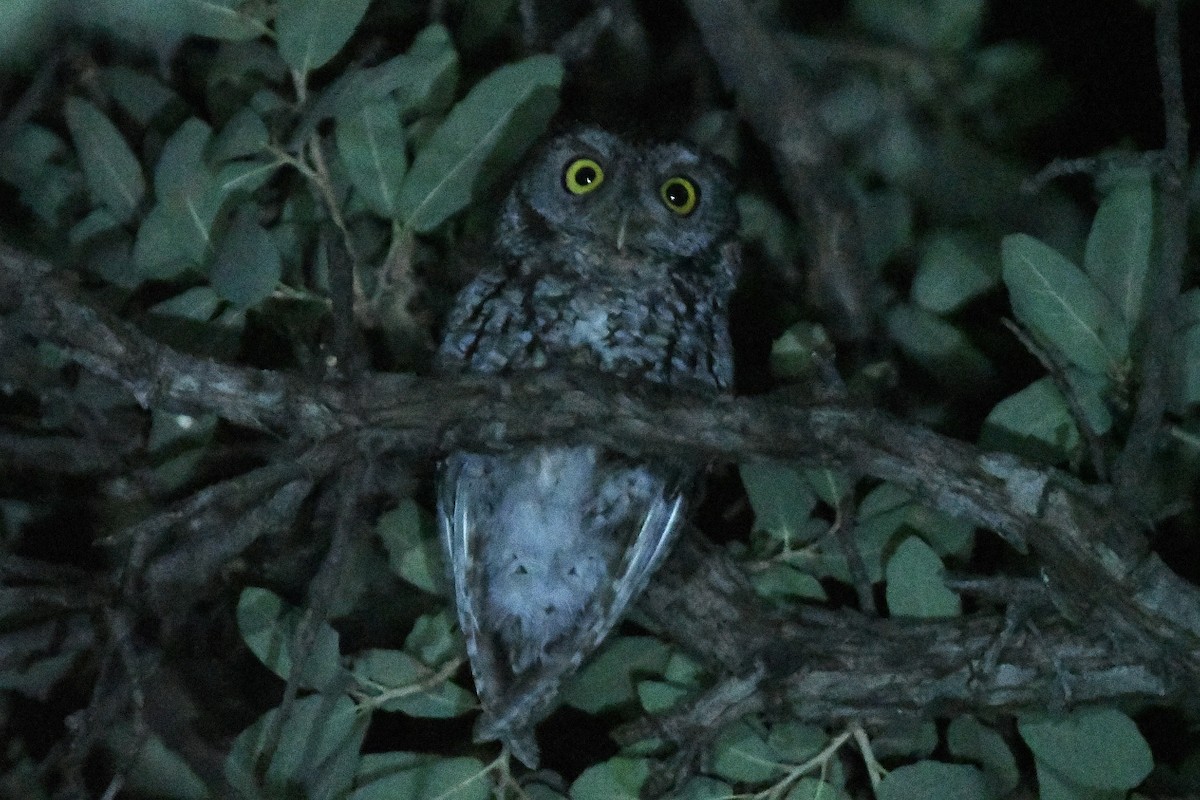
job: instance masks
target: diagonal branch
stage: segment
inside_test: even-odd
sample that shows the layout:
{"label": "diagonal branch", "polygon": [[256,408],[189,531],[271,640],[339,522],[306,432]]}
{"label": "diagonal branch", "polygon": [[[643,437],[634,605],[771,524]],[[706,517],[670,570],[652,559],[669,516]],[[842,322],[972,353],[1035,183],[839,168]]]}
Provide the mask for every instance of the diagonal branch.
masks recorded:
{"label": "diagonal branch", "polygon": [[863,340],[875,326],[858,245],[861,241],[855,206],[839,170],[840,165],[834,142],[817,116],[815,103],[807,88],[795,78],[770,30],[758,20],[742,0],[687,0],[687,5],[726,86],[736,95],[738,110],[773,153],[785,190],[811,245],[812,296],[824,310],[827,324],[847,339]]}

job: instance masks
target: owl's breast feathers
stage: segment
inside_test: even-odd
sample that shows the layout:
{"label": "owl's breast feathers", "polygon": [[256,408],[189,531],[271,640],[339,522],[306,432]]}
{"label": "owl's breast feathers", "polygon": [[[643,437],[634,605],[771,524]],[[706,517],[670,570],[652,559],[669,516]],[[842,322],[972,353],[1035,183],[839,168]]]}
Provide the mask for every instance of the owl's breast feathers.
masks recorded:
{"label": "owl's breast feathers", "polygon": [[630,378],[639,378],[665,384],[729,390],[733,377],[733,359],[727,324],[728,291],[719,278],[703,276],[691,271],[655,270],[660,277],[608,275],[592,278],[546,270],[529,273],[513,269],[488,270],[462,291],[448,321],[437,364],[442,372],[470,371],[490,374],[558,366],[588,367]]}
{"label": "owl's breast feathers", "polygon": [[[695,467],[630,459],[593,447],[537,447],[502,455],[452,454],[443,465],[439,483],[439,518],[455,591],[455,601],[483,711],[475,732],[479,740],[501,739],[524,763],[534,767],[539,757],[532,727],[552,711],[562,684],[601,643],[656,571],[681,527]],[[723,391],[732,385],[733,362],[726,317],[735,264],[733,252],[720,254],[722,268],[669,270],[660,262],[630,276],[628,270],[584,274],[568,265],[526,264],[486,271],[461,292],[449,318],[437,365],[444,372],[498,373],[559,366],[579,366],[669,385]]]}

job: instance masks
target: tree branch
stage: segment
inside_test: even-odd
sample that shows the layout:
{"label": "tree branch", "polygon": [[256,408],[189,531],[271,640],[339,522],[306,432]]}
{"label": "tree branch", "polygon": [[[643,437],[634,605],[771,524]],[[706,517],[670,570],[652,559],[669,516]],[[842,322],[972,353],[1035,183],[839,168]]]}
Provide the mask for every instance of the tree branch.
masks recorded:
{"label": "tree branch", "polygon": [[875,326],[859,247],[861,242],[855,205],[839,172],[835,145],[818,118],[810,92],[794,76],[771,32],[740,0],[687,0],[687,5],[727,87],[737,96],[738,110],[773,153],[783,185],[812,246],[810,256],[812,276],[809,295],[826,311],[826,323],[841,335],[852,340],[863,340]]}
{"label": "tree branch", "polygon": [[1188,124],[1183,96],[1180,52],[1178,0],[1159,0],[1156,12],[1156,43],[1165,122],[1164,168],[1160,171],[1161,215],[1159,230],[1162,243],[1158,269],[1151,272],[1146,308],[1151,310],[1146,319],[1144,344],[1141,350],[1141,382],[1125,447],[1114,472],[1115,481],[1126,501],[1141,510],[1147,503],[1139,496],[1159,446],[1163,417],[1169,402],[1175,351],[1173,345],[1179,319],[1179,298],[1187,249],[1188,223],[1188,203],[1186,183],[1188,170]]}
{"label": "tree branch", "polygon": [[[628,454],[742,462],[777,460],[829,466],[896,483],[933,507],[996,532],[1018,548],[1032,548],[1061,604],[1082,622],[1075,632],[1044,623],[1059,654],[1050,662],[1081,663],[1092,671],[1074,697],[1100,697],[1104,691],[1160,697],[1194,695],[1200,673],[1200,591],[1173,574],[1149,548],[1136,520],[1107,495],[1055,470],[958,442],[876,411],[830,406],[797,407],[775,397],[719,398],[673,393],[661,387],[624,385],[609,376],[537,373],[503,379],[491,377],[428,378],[409,375],[366,374],[349,384],[312,384],[283,373],[228,366],[178,353],[77,300],[74,290],[42,263],[11,250],[0,252],[0,297],[5,298],[3,325],[11,336],[27,335],[57,345],[81,365],[122,384],[146,407],[218,414],[233,423],[329,446],[389,451],[410,459],[427,459],[457,448],[496,452],[527,444],[593,442]],[[796,621],[781,621],[750,591],[734,566],[711,554],[689,566],[683,549],[648,590],[642,607],[679,641],[702,642],[721,667],[738,673],[758,658],[790,669],[788,684],[797,691],[828,692],[819,707],[840,715],[891,702],[903,708],[951,703],[937,682],[954,673],[955,702],[972,703],[980,691],[974,681],[1016,681],[1017,688],[992,703],[1045,702],[1050,680],[1035,669],[1036,647],[1016,641],[1020,672],[978,677],[976,663],[1006,624],[996,614],[930,623],[860,620],[849,615],[802,612]],[[858,670],[869,652],[913,677],[919,683],[867,688]],[[852,670],[856,677],[831,694],[829,670]],[[1110,669],[1130,679],[1125,690]]]}

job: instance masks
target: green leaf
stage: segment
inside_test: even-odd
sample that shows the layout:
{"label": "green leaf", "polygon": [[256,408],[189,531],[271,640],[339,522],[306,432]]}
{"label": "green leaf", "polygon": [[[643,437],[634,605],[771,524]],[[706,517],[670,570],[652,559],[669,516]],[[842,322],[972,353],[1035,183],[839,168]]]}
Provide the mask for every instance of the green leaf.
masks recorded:
{"label": "green leaf", "polygon": [[415,654],[424,664],[439,664],[459,655],[461,648],[461,640],[456,631],[457,622],[449,608],[440,611],[423,615],[417,619],[405,640],[404,649]]}
{"label": "green leaf", "polygon": [[489,774],[489,768],[477,759],[465,757],[447,758],[431,755],[401,752],[367,754],[363,756],[356,783],[356,788],[348,800],[486,800],[491,796]]}
{"label": "green leaf", "polygon": [[396,104],[388,99],[361,105],[352,112],[337,117],[335,125],[337,148],[351,181],[377,215],[390,219],[396,218],[399,213],[398,203],[400,188],[408,167],[404,133]]}
{"label": "green leaf", "polygon": [[[673,796],[676,800],[728,800],[737,796],[730,784],[706,776],[694,776],[686,782],[677,794]],[[841,800],[830,795],[826,800]]]}
{"label": "green leaf", "polygon": [[268,737],[275,726],[279,708],[269,711],[237,737],[225,762],[225,776],[239,797],[260,800],[288,797],[302,797],[308,800],[336,800],[350,790],[360,763],[360,752],[369,718],[360,714],[352,700],[344,695],[333,696],[318,694],[296,700],[291,707],[291,713],[283,722],[278,744],[268,764],[260,764]]}
{"label": "green leaf", "polygon": [[664,679],[676,684],[691,687],[698,687],[701,683],[705,673],[700,664],[682,652],[676,651],[671,653],[666,666],[663,671]]}
{"label": "green leaf", "polygon": [[819,727],[792,721],[793,722],[780,722],[773,725],[767,738],[767,744],[781,761],[797,764],[806,762],[828,744],[829,736]]}
{"label": "green leaf", "polygon": [[[294,660],[292,648],[303,615],[299,610],[284,603],[280,597],[269,590],[257,587],[247,587],[241,594],[237,609],[238,627],[244,641],[261,662],[281,678],[286,680],[292,671]],[[326,623],[321,623],[318,627],[312,651],[309,655],[299,678],[301,686],[318,689],[332,684],[341,672],[338,633]]]}
{"label": "green leaf", "polygon": [[177,277],[194,264],[188,243],[194,241],[195,227],[189,219],[161,202],[151,208],[139,226],[133,250],[134,263],[141,279],[168,279]]}
{"label": "green leaf", "polygon": [[1057,462],[1065,459],[1077,451],[1081,443],[1080,433],[1065,400],[1050,378],[1046,377],[1034,382],[1019,392],[999,402],[985,419],[979,445],[987,449],[1001,449],[1038,460]]}
{"label": "green leaf", "polygon": [[109,729],[105,736],[105,743],[110,752],[123,762],[133,752],[134,758],[124,773],[124,789],[135,794],[150,796],[164,800],[207,800],[210,796],[205,785],[182,757],[167,747],[160,737],[151,732],[146,732],[140,735],[128,725],[119,725]]}
{"label": "green leaf", "polygon": [[597,713],[637,699],[636,678],[650,674],[661,675],[666,666],[671,649],[663,642],[653,637],[615,637],[607,642],[604,647],[568,684],[563,693],[563,701],[588,713]]}
{"label": "green leaf", "polygon": [[183,122],[164,143],[162,151],[155,168],[154,181],[155,194],[162,200],[182,203],[184,198],[197,193],[195,183],[206,176],[207,170],[204,160],[205,151],[212,137],[212,128],[197,117],[191,117]]}
{"label": "green leaf", "polygon": [[946,587],[943,580],[944,566],[935,552],[921,538],[910,536],[902,542],[887,563],[886,572],[887,585],[886,592],[888,607],[892,616],[928,618],[955,616],[961,614],[961,602],[958,596]]}
{"label": "green leaf", "polygon": [[[69,651],[45,656],[31,656],[24,654],[25,658],[4,668],[0,668],[0,691],[16,691],[28,697],[44,702],[56,685],[67,676],[82,653],[78,650],[73,649]],[[11,650],[12,646],[0,636],[0,645],[4,645],[6,650]]]}
{"label": "green leaf", "polygon": [[799,599],[826,600],[827,596],[820,582],[813,576],[784,563],[771,563],[764,568],[754,570],[750,575],[751,582],[757,592],[765,597],[788,599],[792,600]]}
{"label": "green leaf", "polygon": [[431,524],[412,499],[405,499],[397,508],[381,516],[377,523],[377,531],[388,553],[389,566],[398,575],[419,588],[431,593],[442,595],[446,594],[444,560],[440,546],[433,533]]}
{"label": "green leaf", "polygon": [[1112,304],[1082,271],[1056,251],[1024,233],[1004,237],[1002,245],[1003,274],[1017,318],[1042,341],[1050,344],[1074,365],[1087,372],[1102,376],[1125,359],[1128,346],[1128,329]]}
{"label": "green leaf", "polygon": [[97,201],[108,207],[119,220],[126,223],[132,221],[145,195],[146,183],[138,160],[114,125],[91,103],[76,97],[69,97],[66,102],[66,119],[89,189]]}
{"label": "green leaf", "polygon": [[958,758],[972,760],[982,767],[985,779],[994,795],[1000,797],[1008,795],[1016,788],[1020,780],[1020,776],[1014,755],[1002,736],[995,730],[981,723],[972,716],[962,716],[953,720],[947,729],[946,740],[950,754]]}
{"label": "green leaf", "polygon": [[12,131],[4,149],[0,150],[0,178],[20,189],[24,190],[39,178],[45,166],[53,159],[60,157],[66,150],[66,145],[59,136],[46,128],[32,123],[26,123]]}
{"label": "green leaf", "polygon": [[1108,708],[1081,709],[1063,716],[1031,715],[1020,718],[1017,728],[1037,759],[1071,782],[1090,787],[1115,790],[1133,788],[1144,780],[1153,767],[1153,758],[1149,748],[1134,722],[1119,710]]}
{"label": "green leaf", "polygon": [[212,160],[218,163],[229,161],[240,158],[257,156],[263,154],[269,146],[269,132],[261,117],[250,108],[243,108],[230,119],[211,143],[210,150]]}
{"label": "green leaf", "polygon": [[190,118],[177,128],[165,143],[155,169],[154,186],[158,201],[142,221],[134,248],[134,260],[145,279],[168,279],[176,277],[188,268],[198,268],[208,257],[212,230],[222,205],[223,198],[216,181],[204,161],[204,154],[212,135],[211,128],[198,118]]}
{"label": "green leaf", "polygon": [[464,207],[503,170],[514,163],[530,144],[540,136],[558,104],[558,91],[563,75],[562,63],[554,56],[536,55],[519,62],[501,67],[480,81],[463,100],[458,103],[417,154],[401,189],[399,204],[405,224],[416,232],[427,233]]}
{"label": "green leaf", "polygon": [[982,773],[973,766],[944,763],[933,761],[921,761],[916,763],[899,767],[889,772],[877,788],[876,797],[880,800],[963,800],[967,798],[986,800],[996,796],[989,792]]}
{"label": "green leaf", "polygon": [[227,163],[221,167],[216,176],[216,189],[222,201],[250,195],[267,182],[283,163],[276,160],[239,160]]}
{"label": "green leaf", "polygon": [[737,196],[736,201],[740,221],[739,240],[757,245],[772,264],[782,268],[793,268],[799,262],[801,245],[795,224],[787,219],[779,209],[758,194],[742,194]]}
{"label": "green leaf", "polygon": [[818,354],[832,351],[832,346],[824,328],[814,323],[800,322],[791,326],[777,339],[772,343],[770,358],[771,374],[777,378],[793,380],[803,379],[817,374],[820,366],[817,359]]}
{"label": "green leaf", "polygon": [[726,729],[718,738],[714,745],[713,772],[720,777],[736,782],[762,782],[780,774],[785,770],[777,755],[757,731],[745,722],[739,722]]}
{"label": "green leaf", "polygon": [[[893,484],[884,483],[869,492],[859,505],[857,523],[854,529],[854,544],[863,560],[868,579],[873,583],[883,579],[883,553],[907,520],[912,501],[911,495]],[[822,576],[830,576],[845,583],[851,580],[850,570],[843,550],[836,537],[829,536],[814,544],[819,556],[810,571]]]}
{"label": "green leaf", "polygon": [[[41,222],[53,227],[61,225],[61,216],[68,203],[85,186],[82,173],[56,163],[68,149],[66,143],[54,133],[38,125],[27,123],[12,131],[4,149],[0,153],[0,178],[18,188],[21,202],[32,210]],[[94,209],[93,214],[107,209]]]}
{"label": "green leaf", "polygon": [[970,553],[974,539],[974,525],[968,521],[952,517],[918,502],[913,502],[909,506],[905,521],[905,525],[919,533],[922,539],[941,556],[951,556],[966,557]]}
{"label": "green leaf", "polygon": [[1038,800],[1125,800],[1129,793],[1124,790],[1104,790],[1086,786],[1070,781],[1055,770],[1037,760],[1035,764],[1037,780]]}
{"label": "green leaf", "polygon": [[645,680],[637,683],[637,696],[640,704],[645,711],[650,714],[660,714],[674,707],[685,697],[692,693],[689,688],[664,681],[652,680]]}
{"label": "green leaf", "polygon": [[269,296],[276,289],[282,274],[282,262],[274,241],[255,219],[257,209],[247,205],[237,216],[219,243],[210,275],[210,282],[215,291],[237,308],[244,309],[256,305]]}
{"label": "green leaf", "polygon": [[367,10],[370,0],[284,0],[279,4],[276,24],[279,52],[291,68],[303,76],[325,64],[337,54],[350,38]]}
{"label": "green leaf", "polygon": [[1107,193],[1097,212],[1087,240],[1084,259],[1085,271],[1113,304],[1131,329],[1142,320],[1155,230],[1154,197],[1150,173],[1144,169],[1136,169],[1115,183]]}
{"label": "green leaf", "polygon": [[339,114],[349,113],[358,104],[389,99],[393,100],[403,120],[417,114],[441,113],[450,105],[457,80],[458,57],[448,31],[444,26],[436,24],[423,29],[417,36],[408,51],[361,73],[357,89],[344,94],[338,109]]}
{"label": "green leaf", "polygon": [[846,473],[828,468],[813,468],[804,470],[805,478],[824,503],[835,509],[846,495],[853,489],[853,485]]}
{"label": "green leaf", "polygon": [[804,470],[782,464],[765,462],[739,465],[739,473],[755,516],[755,529],[769,532],[775,537],[790,545],[798,545],[806,543],[800,536],[809,529],[806,523],[816,504],[817,499],[807,480]]}
{"label": "green leaf", "polygon": [[351,671],[365,694],[369,695],[371,705],[390,712],[401,712],[415,717],[436,718],[450,718],[462,714],[478,706],[473,695],[447,679],[430,686],[428,682],[436,670],[407,652],[397,650],[369,649],[355,656]]}
{"label": "green leaf", "polygon": [[650,762],[644,759],[616,757],[588,768],[572,783],[570,794],[572,800],[639,800],[639,790],[650,774]]}
{"label": "green leaf", "polygon": [[267,4],[249,3],[244,0],[181,0],[185,12],[184,28],[187,33],[230,41],[240,41],[254,39],[271,33],[263,17],[268,9]]}
{"label": "green leaf", "polygon": [[146,126],[153,120],[170,104],[181,99],[174,91],[152,76],[126,66],[120,65],[100,70],[100,80],[116,102],[135,120],[141,125]]}
{"label": "green leaf", "polygon": [[851,4],[857,20],[875,34],[888,40],[901,42],[923,50],[960,50],[973,42],[977,36],[981,25],[984,6],[983,0],[856,0]]}
{"label": "green leaf", "polygon": [[948,314],[960,308],[975,298],[997,286],[1000,280],[1000,258],[975,237],[959,231],[943,231],[933,235],[919,262],[911,288],[912,300],[922,307],[937,314]]}
{"label": "green leaf", "polygon": [[967,338],[957,327],[916,306],[901,304],[893,307],[888,311],[886,320],[889,333],[906,354],[929,371],[947,387],[975,386],[992,378],[993,370],[989,361]]}
{"label": "green leaf", "polygon": [[180,294],[162,301],[148,309],[149,313],[183,318],[200,322],[206,322],[210,321],[220,305],[220,299],[210,286],[198,286],[187,290]]}
{"label": "green leaf", "polygon": [[[858,217],[861,221],[863,245],[863,262],[874,275],[900,251],[910,245],[913,237],[914,202],[902,192],[891,188],[862,193],[858,198]],[[885,138],[877,146],[880,169],[896,175],[897,180],[904,180],[904,173],[921,168],[914,154],[920,146],[912,140],[915,135],[907,126],[893,125]]]}

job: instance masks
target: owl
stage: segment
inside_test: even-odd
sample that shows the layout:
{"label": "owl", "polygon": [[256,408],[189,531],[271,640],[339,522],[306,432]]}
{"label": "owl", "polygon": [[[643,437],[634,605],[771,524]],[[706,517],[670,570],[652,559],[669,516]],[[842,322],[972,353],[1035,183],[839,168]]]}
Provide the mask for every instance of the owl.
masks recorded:
{"label": "owl", "polygon": [[[569,367],[599,370],[626,379],[713,393],[730,391],[734,363],[726,318],[739,264],[733,187],[724,163],[684,143],[638,143],[590,126],[550,139],[533,153],[503,205],[488,266],[457,296],[437,358],[439,372],[500,374]],[[552,711],[562,685],[603,641],[661,563],[685,520],[689,496],[702,465],[629,457],[594,446],[522,447],[499,456],[456,451],[441,466],[438,481],[438,516],[457,612],[482,709],[475,733],[477,741],[498,740],[530,768],[539,761],[533,727]]]}

